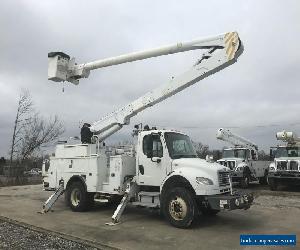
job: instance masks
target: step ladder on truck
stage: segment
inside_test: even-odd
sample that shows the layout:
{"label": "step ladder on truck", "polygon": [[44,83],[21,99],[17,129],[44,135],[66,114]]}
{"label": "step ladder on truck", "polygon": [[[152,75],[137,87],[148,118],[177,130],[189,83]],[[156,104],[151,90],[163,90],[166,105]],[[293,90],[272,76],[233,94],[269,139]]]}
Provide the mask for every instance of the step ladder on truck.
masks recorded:
{"label": "step ladder on truck", "polygon": [[100,68],[168,54],[201,49],[205,50],[201,57],[190,69],[180,76],[171,78],[168,83],[148,92],[143,96],[97,121],[89,128],[94,134],[94,143],[84,144],[57,144],[55,152],[55,156],[50,158],[50,166],[44,173],[44,190],[56,191],[62,182],[67,204],[74,211],[84,211],[89,209],[94,200],[105,199],[110,201],[117,200],[121,201],[112,218],[112,224],[119,222],[122,213],[128,203],[132,205],[159,209],[165,217],[173,226],[183,228],[189,227],[199,212],[206,214],[215,214],[222,210],[248,209],[254,200],[251,193],[238,194],[231,189],[230,169],[217,163],[208,162],[197,157],[189,137],[181,132],[140,125],[136,125],[134,131],[136,142],[134,155],[121,154],[108,155],[102,142],[111,135],[130,123],[130,118],[149,107],[161,102],[199,81],[223,69],[236,62],[243,50],[243,46],[236,32],[230,32],[225,34],[162,47],[82,64],[78,64],[66,54],[61,52],[52,52],[48,54],[48,79],[56,82],[67,81],[78,85],[80,78],[87,78],[92,70]]}

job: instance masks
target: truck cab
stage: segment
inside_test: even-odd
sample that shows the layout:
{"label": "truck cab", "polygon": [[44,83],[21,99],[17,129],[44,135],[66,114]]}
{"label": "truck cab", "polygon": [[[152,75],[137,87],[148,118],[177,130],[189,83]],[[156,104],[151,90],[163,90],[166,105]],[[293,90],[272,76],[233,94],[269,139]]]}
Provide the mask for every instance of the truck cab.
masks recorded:
{"label": "truck cab", "polygon": [[[230,191],[229,174],[230,169],[219,164],[208,162],[205,160],[198,158],[189,137],[181,132],[169,130],[150,130],[148,131],[141,131],[138,137],[136,161],[137,167],[137,183],[141,186],[154,186],[162,190],[166,182],[175,176],[179,176],[187,181],[195,191],[196,195],[201,195],[227,193]],[[224,180],[223,176],[227,176]]]}
{"label": "truck cab", "polygon": [[271,190],[277,190],[278,185],[282,184],[287,186],[294,185],[300,185],[300,145],[284,145],[278,146],[274,151],[273,147],[270,151],[274,157],[274,161],[270,165],[269,167],[268,182]]}

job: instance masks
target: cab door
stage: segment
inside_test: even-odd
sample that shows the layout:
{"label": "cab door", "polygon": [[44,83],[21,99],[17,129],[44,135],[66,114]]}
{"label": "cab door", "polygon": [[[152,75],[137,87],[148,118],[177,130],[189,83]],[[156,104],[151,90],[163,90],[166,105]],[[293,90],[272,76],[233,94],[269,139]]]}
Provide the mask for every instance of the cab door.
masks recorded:
{"label": "cab door", "polygon": [[137,158],[137,163],[138,185],[156,186],[160,186],[162,182],[166,175],[166,167],[169,160],[166,153],[167,151],[165,145],[162,141],[161,134],[159,133],[151,133],[144,135],[139,144],[140,149]]}

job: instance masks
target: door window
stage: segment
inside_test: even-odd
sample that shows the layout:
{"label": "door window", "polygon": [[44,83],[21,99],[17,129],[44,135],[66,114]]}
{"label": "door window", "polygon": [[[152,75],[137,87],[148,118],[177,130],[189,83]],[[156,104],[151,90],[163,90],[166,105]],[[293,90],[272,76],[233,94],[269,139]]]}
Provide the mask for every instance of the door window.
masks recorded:
{"label": "door window", "polygon": [[143,152],[148,158],[157,157],[162,157],[163,155],[163,149],[161,141],[159,135],[153,135],[152,134],[144,136],[143,141]]}

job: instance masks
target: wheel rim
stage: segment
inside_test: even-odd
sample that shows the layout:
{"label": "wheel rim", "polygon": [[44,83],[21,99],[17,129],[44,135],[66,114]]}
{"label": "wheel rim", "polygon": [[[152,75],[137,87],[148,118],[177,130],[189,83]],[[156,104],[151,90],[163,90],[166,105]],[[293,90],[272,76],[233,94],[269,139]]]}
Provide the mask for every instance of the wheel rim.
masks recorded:
{"label": "wheel rim", "polygon": [[176,197],[172,199],[169,204],[169,212],[171,216],[174,220],[182,220],[186,217],[187,211],[187,205],[185,201],[180,197]]}
{"label": "wheel rim", "polygon": [[72,205],[75,207],[79,205],[81,198],[81,194],[80,190],[76,188],[77,189],[73,189],[70,196]]}

